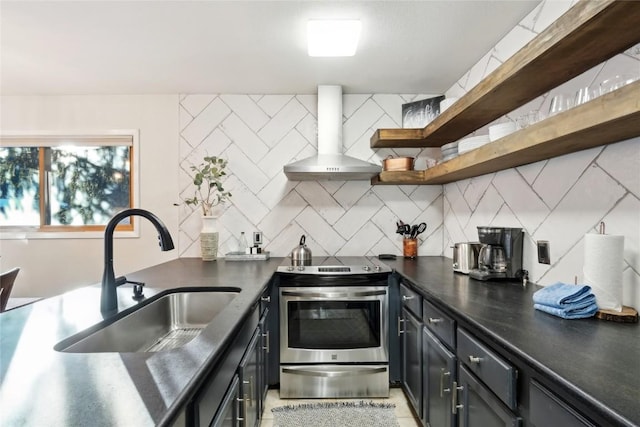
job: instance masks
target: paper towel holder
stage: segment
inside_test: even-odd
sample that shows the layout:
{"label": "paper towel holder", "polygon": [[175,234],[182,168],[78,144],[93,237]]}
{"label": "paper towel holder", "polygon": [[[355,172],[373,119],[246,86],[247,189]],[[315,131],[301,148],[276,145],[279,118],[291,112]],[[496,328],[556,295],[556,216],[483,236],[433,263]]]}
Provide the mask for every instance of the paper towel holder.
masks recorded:
{"label": "paper towel holder", "polygon": [[[595,317],[599,319],[604,320],[622,323],[637,323],[639,319],[638,312],[633,307],[625,306],[623,304],[621,313],[613,310],[599,309],[596,314]],[[604,221],[599,222],[599,234],[604,235],[606,226]]]}

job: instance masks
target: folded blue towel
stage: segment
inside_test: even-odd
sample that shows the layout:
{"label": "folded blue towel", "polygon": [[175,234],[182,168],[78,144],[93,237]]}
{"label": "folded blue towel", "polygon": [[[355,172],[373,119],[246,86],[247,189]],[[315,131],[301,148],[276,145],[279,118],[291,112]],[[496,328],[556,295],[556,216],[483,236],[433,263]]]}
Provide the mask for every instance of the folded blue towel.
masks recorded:
{"label": "folded blue towel", "polygon": [[566,319],[573,319],[586,318],[594,316],[598,309],[596,302],[595,296],[588,285],[569,285],[561,282],[545,287],[537,291],[533,294],[534,308],[541,311]]}
{"label": "folded blue towel", "polygon": [[594,301],[593,303],[581,307],[575,308],[571,307],[567,308],[558,308],[545,305],[541,304],[534,304],[534,308],[541,311],[566,319],[575,319],[586,318],[594,316],[598,309],[598,308]]}
{"label": "folded blue towel", "polygon": [[586,285],[571,285],[558,282],[552,285],[544,287],[533,294],[533,299],[534,303],[562,309],[577,304],[584,305],[595,301],[595,297],[591,292],[590,286]]}

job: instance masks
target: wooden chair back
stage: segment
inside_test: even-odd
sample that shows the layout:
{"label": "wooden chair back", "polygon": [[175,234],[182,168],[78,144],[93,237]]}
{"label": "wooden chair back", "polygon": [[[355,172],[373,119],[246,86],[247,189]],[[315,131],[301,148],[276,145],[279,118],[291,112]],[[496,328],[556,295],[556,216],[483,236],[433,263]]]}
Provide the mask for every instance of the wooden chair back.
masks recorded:
{"label": "wooden chair back", "polygon": [[17,267],[1,274],[0,275],[0,312],[5,311],[14,283],[20,269]]}

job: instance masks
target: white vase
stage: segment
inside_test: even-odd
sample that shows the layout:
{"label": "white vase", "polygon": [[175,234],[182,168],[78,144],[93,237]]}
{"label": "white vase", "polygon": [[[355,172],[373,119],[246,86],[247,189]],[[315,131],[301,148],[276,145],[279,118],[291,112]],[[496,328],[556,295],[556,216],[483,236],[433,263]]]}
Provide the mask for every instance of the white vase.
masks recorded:
{"label": "white vase", "polygon": [[217,218],[212,216],[202,216],[202,227],[200,235],[201,251],[203,261],[215,261],[217,257],[219,238],[219,233],[217,230]]}

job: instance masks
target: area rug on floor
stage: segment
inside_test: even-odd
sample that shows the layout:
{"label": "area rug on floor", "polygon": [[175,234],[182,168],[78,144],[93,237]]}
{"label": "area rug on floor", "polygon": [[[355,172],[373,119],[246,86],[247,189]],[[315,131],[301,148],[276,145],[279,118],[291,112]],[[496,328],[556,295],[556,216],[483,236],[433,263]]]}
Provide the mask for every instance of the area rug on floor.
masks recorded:
{"label": "area rug on floor", "polygon": [[335,402],[291,405],[276,407],[271,410],[274,416],[273,427],[361,427],[395,427],[399,426],[394,413],[395,404],[378,403],[359,401],[361,402]]}

